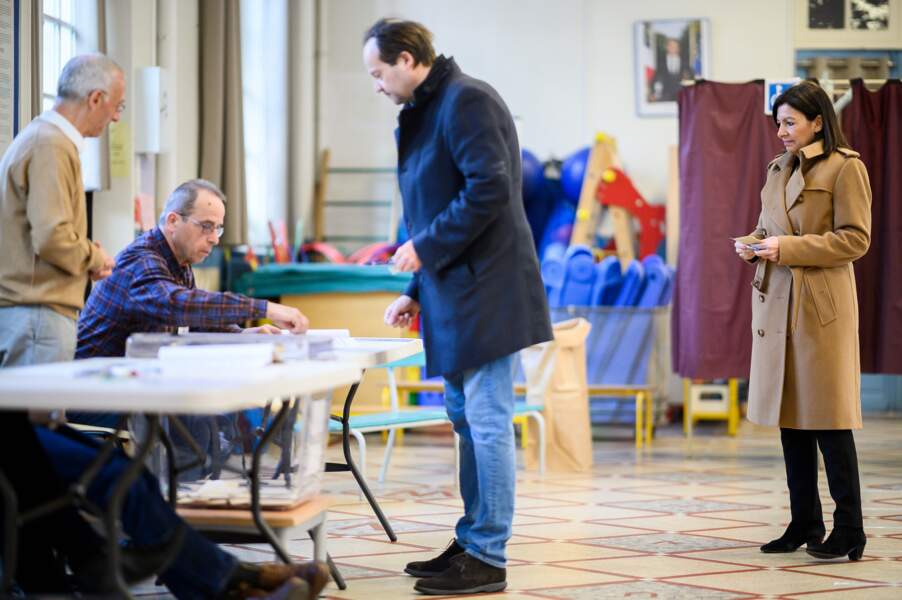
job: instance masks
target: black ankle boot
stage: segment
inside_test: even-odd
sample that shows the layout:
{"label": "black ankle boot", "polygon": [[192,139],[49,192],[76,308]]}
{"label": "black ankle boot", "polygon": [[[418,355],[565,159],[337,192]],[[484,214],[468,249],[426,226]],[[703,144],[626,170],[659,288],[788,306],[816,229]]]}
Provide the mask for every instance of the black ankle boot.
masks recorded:
{"label": "black ankle boot", "polygon": [[814,544],[820,544],[825,534],[825,529],[823,524],[813,525],[805,529],[799,528],[790,524],[782,536],[765,544],[760,547],[760,551],[764,553],[789,553],[794,552],[804,544],[808,544],[809,548]]}
{"label": "black ankle boot", "polygon": [[833,559],[848,556],[849,560],[856,561],[862,557],[866,542],[866,536],[862,528],[835,527],[825,542],[821,544],[808,544],[807,553],[812,556],[823,559]]}

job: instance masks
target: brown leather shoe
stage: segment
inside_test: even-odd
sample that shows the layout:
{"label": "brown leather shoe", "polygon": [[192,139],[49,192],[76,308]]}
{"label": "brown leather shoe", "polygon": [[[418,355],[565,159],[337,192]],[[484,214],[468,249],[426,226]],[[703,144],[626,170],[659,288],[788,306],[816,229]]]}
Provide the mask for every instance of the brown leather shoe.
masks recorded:
{"label": "brown leather shoe", "polygon": [[[314,600],[329,580],[329,570],[325,563],[314,561],[295,564],[271,563],[256,564],[248,563],[240,563],[231,577],[227,590],[227,598],[241,598],[264,597],[275,591],[284,595],[272,598],[301,598],[305,600]],[[298,585],[284,587],[293,577],[303,583],[306,590],[306,595],[299,595]]]}
{"label": "brown leather shoe", "polygon": [[296,577],[292,577],[276,590],[272,592],[259,591],[259,593],[253,592],[245,597],[252,598],[260,598],[264,600],[309,600],[316,597],[311,595],[309,585],[301,579]]}

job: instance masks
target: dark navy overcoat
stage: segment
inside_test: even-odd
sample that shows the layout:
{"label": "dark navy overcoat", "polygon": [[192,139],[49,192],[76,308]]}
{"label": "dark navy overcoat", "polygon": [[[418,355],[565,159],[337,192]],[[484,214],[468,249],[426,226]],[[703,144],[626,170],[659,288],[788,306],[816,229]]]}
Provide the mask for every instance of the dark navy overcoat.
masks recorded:
{"label": "dark navy overcoat", "polygon": [[396,135],[398,150],[398,175],[406,223],[422,266],[406,292],[422,305],[421,323],[429,376],[448,375],[476,367],[552,337],[548,308],[533,241],[522,201],[520,152],[514,122],[500,95],[486,83],[463,74],[452,59],[440,56],[400,113]]}

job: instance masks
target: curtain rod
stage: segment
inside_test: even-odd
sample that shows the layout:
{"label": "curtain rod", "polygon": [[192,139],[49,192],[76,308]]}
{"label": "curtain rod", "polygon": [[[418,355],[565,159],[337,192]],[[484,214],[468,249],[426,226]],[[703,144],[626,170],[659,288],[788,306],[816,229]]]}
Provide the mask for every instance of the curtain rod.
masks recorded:
{"label": "curtain rod", "polygon": [[[850,83],[852,80],[861,78],[845,78],[843,79],[817,79],[818,84],[824,84],[826,83],[835,85],[837,84],[844,85]],[[882,85],[889,81],[900,80],[897,78],[889,78],[885,79],[866,79],[862,80],[865,85]],[[708,81],[714,81],[710,79],[685,79],[680,81],[682,86],[692,86],[699,82]],[[747,80],[745,81],[719,82],[717,83],[747,83],[755,81],[764,81],[762,80]]]}

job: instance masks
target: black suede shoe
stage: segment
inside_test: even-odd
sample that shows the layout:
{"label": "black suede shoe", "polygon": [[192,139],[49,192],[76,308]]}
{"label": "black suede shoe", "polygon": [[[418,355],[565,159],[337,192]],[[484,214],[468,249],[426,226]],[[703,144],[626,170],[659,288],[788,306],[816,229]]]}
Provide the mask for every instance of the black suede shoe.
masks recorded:
{"label": "black suede shoe", "polygon": [[856,561],[862,557],[866,542],[866,536],[863,529],[840,527],[835,527],[824,543],[820,544],[808,544],[807,553],[812,556],[823,559],[833,559],[848,556],[849,560]]}
{"label": "black suede shoe", "polygon": [[413,576],[423,578],[433,577],[441,574],[447,570],[451,565],[451,559],[463,553],[464,549],[454,539],[444,551],[438,556],[432,559],[425,561],[416,561],[408,563],[405,568],[406,573]]}
{"label": "black suede shoe", "polygon": [[506,587],[506,569],[492,566],[466,553],[462,553],[452,558],[450,567],[444,572],[439,575],[424,579],[419,579],[414,586],[415,590],[427,595],[456,595],[503,591]]}
{"label": "black suede shoe", "polygon": [[805,544],[820,544],[825,534],[825,529],[822,524],[818,526],[811,526],[807,531],[796,528],[791,523],[782,536],[765,544],[760,547],[760,551],[764,553],[791,553],[796,551],[800,547]]}

